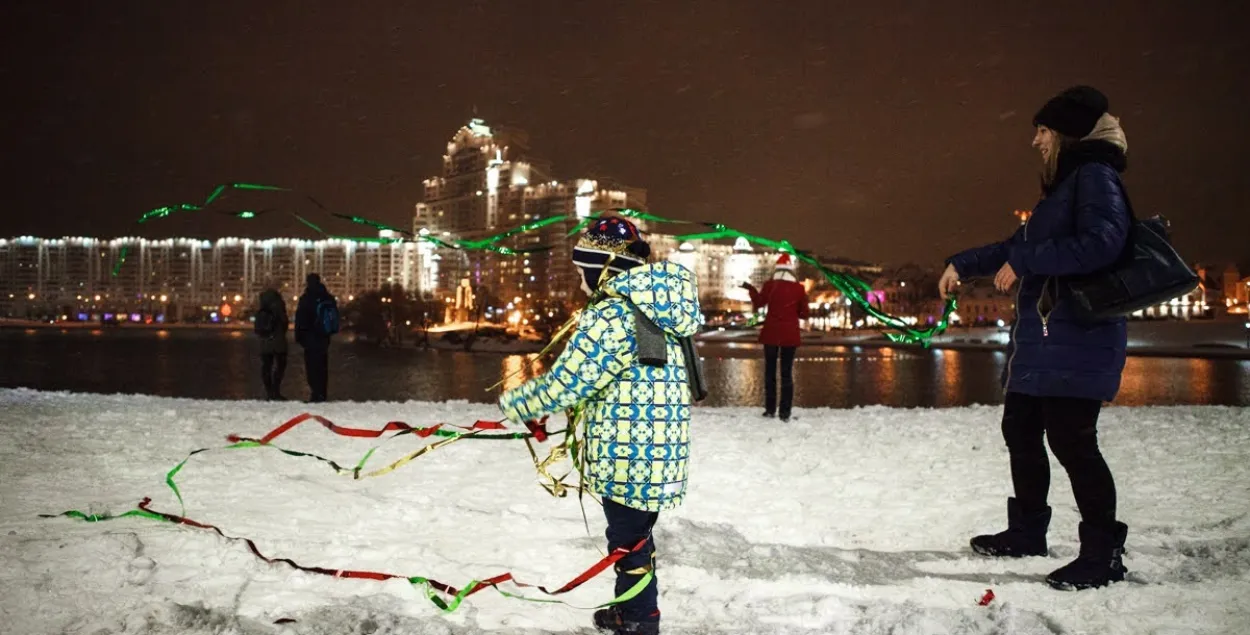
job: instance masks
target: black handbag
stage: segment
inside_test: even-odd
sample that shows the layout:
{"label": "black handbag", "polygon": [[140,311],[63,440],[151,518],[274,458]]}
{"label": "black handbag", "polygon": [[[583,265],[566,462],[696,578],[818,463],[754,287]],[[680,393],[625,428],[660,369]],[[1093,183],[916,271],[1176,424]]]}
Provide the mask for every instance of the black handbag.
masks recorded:
{"label": "black handbag", "polygon": [[1120,181],[1120,188],[1126,202],[1131,222],[1125,245],[1119,258],[1109,267],[1091,274],[1063,278],[1068,309],[1078,320],[1090,322],[1123,317],[1170,300],[1193,291],[1199,284],[1199,278],[1171,245],[1168,233],[1169,223],[1164,217],[1158,216],[1138,221],[1124,184]]}

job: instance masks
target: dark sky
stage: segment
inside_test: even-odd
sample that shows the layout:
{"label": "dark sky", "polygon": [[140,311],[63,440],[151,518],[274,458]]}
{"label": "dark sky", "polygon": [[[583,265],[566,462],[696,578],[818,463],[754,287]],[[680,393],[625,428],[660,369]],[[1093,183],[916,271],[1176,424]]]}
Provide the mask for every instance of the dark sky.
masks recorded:
{"label": "dark sky", "polygon": [[[240,180],[301,187],[338,210],[405,224],[421,194],[421,179],[438,172],[447,140],[471,115],[529,130],[534,153],[551,160],[561,178],[601,175],[649,189],[654,213],[720,222],[836,255],[878,261],[935,263],[954,250],[1003,236],[1013,229],[1012,209],[1031,207],[1037,198],[1037,155],[1029,148],[1032,115],[1048,96],[1073,83],[1090,83],[1105,91],[1128,132],[1130,168],[1126,177],[1140,215],[1167,214],[1186,257],[1213,262],[1250,259],[1250,100],[1250,51],[1242,32],[1250,23],[1245,1],[946,1],[836,2],[832,0],[742,1],[522,2],[332,2],[215,0],[199,2],[5,1],[0,11],[3,165],[0,235],[115,235],[136,233],[135,217],[160,204],[201,201],[216,182]],[[245,234],[244,221],[206,215],[148,226],[144,232]],[[306,234],[294,221],[283,220],[285,235]]]}

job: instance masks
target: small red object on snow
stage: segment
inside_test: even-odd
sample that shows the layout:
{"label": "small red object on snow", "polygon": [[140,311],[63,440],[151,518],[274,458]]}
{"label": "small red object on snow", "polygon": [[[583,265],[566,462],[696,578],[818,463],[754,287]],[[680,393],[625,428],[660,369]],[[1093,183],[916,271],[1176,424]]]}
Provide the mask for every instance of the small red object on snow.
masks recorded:
{"label": "small red object on snow", "polygon": [[546,441],[548,435],[544,424],[532,420],[525,422],[525,425],[534,436],[535,440],[541,443]]}
{"label": "small red object on snow", "polygon": [[995,598],[995,594],[991,589],[987,589],[983,595],[978,602],[978,606],[988,606]]}

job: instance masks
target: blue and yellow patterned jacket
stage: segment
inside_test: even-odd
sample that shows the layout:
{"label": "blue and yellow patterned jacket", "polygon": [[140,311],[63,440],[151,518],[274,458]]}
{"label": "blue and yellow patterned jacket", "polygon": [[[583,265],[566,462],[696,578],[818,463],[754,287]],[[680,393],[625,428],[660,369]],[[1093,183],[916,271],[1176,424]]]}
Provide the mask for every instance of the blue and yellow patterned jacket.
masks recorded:
{"label": "blue and yellow patterned jacket", "polygon": [[[517,422],[539,419],[544,414],[559,412],[582,402],[586,446],[585,481],[591,492],[632,508],[647,511],[663,511],[679,506],[686,491],[691,397],[679,338],[695,334],[703,322],[695,281],[689,270],[673,262],[655,262],[623,272],[604,282],[603,297],[584,310],[563,353],[547,373],[503,394],[499,404],[508,419]],[[667,365],[659,367],[638,364],[635,322],[630,303],[634,305],[664,332],[667,343]]]}

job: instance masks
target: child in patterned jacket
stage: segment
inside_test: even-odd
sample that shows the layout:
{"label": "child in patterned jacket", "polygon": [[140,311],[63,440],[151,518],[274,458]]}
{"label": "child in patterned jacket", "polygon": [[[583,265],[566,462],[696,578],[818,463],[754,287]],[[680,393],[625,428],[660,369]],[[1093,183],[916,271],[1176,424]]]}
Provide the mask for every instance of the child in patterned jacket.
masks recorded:
{"label": "child in patterned jacket", "polygon": [[[686,488],[692,394],[683,342],[698,331],[703,322],[693,273],[673,262],[646,263],[651,250],[632,223],[622,218],[607,218],[594,222],[581,237],[573,251],[573,260],[582,275],[582,289],[591,297],[565,349],[547,373],[503,394],[499,403],[508,420],[522,423],[581,404],[586,446],[585,486],[603,499],[609,550],[645,544],[617,562],[616,596],[643,586],[635,597],[595,613],[595,625],[618,635],[659,633],[658,584],[655,576],[653,527],[660,512],[676,508],[683,500]],[[647,351],[648,347],[661,349],[658,356]]]}

